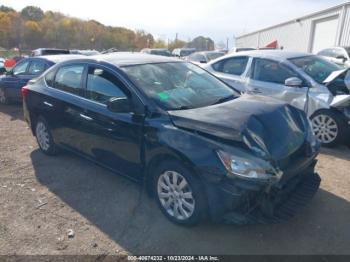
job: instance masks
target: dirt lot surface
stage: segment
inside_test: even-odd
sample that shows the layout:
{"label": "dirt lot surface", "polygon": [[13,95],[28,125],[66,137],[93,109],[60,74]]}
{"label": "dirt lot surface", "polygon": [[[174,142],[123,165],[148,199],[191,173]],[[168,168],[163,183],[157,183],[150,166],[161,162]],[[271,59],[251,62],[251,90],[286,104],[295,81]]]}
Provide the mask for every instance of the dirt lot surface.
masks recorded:
{"label": "dirt lot surface", "polygon": [[[350,254],[350,150],[344,146],[334,149],[323,149],[318,159],[317,170],[322,178],[321,188],[313,200],[301,213],[288,223],[275,225],[232,226],[224,225],[205,224],[192,228],[183,228],[170,223],[159,211],[154,201],[146,196],[138,185],[72,154],[64,153],[56,157],[49,157],[42,154],[22,117],[21,105],[0,106],[0,254],[118,254],[122,253],[141,254],[326,254]],[[74,231],[74,237],[67,236],[70,229]]]}

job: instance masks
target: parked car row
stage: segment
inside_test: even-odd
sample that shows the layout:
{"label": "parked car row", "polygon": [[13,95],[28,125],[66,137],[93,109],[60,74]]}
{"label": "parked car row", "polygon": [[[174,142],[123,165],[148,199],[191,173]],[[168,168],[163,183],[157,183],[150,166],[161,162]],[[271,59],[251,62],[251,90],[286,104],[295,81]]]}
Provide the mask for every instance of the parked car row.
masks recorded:
{"label": "parked car row", "polygon": [[320,184],[320,178],[314,170],[319,146],[306,115],[303,111],[280,100],[255,94],[241,94],[223,81],[196,65],[179,59],[135,53],[116,53],[104,55],[87,57],[65,56],[65,60],[52,66],[39,77],[30,81],[22,90],[24,117],[37,140],[40,148],[45,154],[54,155],[62,149],[74,152],[131,179],[144,183],[149,194],[155,198],[164,215],[174,222],[183,225],[193,225],[208,217],[215,221],[240,224],[280,222],[290,218],[314,196]]}
{"label": "parked car row", "polygon": [[22,101],[21,92],[21,88],[26,85],[28,81],[41,75],[42,73],[53,65],[62,61],[75,58],[80,56],[74,55],[50,55],[52,56],[30,57],[22,60],[17,63],[11,70],[7,72],[2,76],[0,76],[0,103],[5,104],[16,101]]}

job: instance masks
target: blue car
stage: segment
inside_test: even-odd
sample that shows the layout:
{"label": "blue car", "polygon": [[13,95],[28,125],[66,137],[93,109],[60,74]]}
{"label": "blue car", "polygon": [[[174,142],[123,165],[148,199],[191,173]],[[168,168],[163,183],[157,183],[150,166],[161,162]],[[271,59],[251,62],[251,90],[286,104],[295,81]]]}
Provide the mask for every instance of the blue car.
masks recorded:
{"label": "blue car", "polygon": [[33,57],[24,59],[17,63],[13,69],[2,76],[0,76],[0,103],[5,104],[12,102],[17,102],[21,101],[21,88],[26,85],[28,81],[41,75],[45,71],[56,63],[68,60],[74,58],[81,57],[78,55],[51,55],[53,56]]}

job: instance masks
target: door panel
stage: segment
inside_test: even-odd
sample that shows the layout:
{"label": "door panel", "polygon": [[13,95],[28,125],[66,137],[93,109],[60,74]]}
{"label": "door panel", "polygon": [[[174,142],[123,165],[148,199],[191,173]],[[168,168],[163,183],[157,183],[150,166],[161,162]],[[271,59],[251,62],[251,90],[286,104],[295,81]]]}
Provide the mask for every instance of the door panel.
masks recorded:
{"label": "door panel", "polygon": [[285,80],[291,77],[295,77],[302,78],[299,75],[286,65],[280,62],[267,59],[259,59],[254,59],[252,66],[253,70],[250,79],[248,80],[247,87],[248,92],[254,94],[267,96],[275,98],[286,102],[304,111],[305,104],[306,102],[307,86],[297,87],[285,86],[284,84]]}
{"label": "door panel", "polygon": [[271,83],[249,79],[248,82],[248,92],[253,94],[260,95],[268,96],[274,98],[284,101],[302,110],[304,110],[306,99],[307,87],[290,87],[283,85]]}
{"label": "door panel", "polygon": [[130,95],[127,89],[114,73],[104,68],[93,66],[89,66],[87,78],[86,100],[84,102],[84,111],[80,116],[84,124],[81,125],[85,127],[84,149],[85,153],[99,162],[113,169],[131,177],[138,179],[141,174],[141,152],[143,124],[143,117],[138,117],[131,113],[114,113],[108,110],[106,105],[110,98],[117,97],[127,97]]}
{"label": "door panel", "polygon": [[141,174],[141,152],[143,119],[136,117],[131,113],[124,113],[122,114],[110,112],[105,106],[96,104],[95,105],[89,104],[83,114],[82,118],[84,119],[85,133],[85,138],[83,142],[86,145],[85,152],[91,157],[105,165],[131,177],[139,178]]}

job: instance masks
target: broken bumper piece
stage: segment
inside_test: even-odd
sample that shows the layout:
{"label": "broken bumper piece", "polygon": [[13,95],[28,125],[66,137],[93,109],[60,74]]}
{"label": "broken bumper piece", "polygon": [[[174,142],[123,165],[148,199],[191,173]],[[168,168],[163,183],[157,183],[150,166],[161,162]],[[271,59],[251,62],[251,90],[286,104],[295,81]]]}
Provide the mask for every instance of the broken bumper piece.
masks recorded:
{"label": "broken bumper piece", "polygon": [[318,190],[321,181],[320,176],[316,173],[306,175],[301,181],[293,185],[292,189],[287,187],[282,189],[274,189],[268,194],[262,194],[259,202],[251,211],[245,214],[230,212],[223,216],[223,222],[229,224],[239,224],[243,225],[248,224],[263,224],[280,223],[285,222],[292,218],[298,211],[308,204]]}

